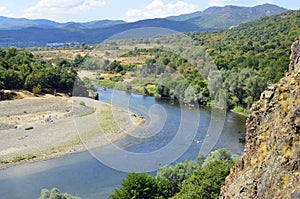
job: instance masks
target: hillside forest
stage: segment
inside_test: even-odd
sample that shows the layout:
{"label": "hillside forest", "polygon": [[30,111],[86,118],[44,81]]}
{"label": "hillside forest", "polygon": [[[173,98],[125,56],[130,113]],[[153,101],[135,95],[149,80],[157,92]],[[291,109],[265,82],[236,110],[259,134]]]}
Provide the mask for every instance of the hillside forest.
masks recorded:
{"label": "hillside forest", "polygon": [[90,55],[82,67],[86,69],[101,71],[98,78],[101,86],[119,89],[147,95],[179,100],[185,103],[211,104],[247,112],[253,103],[258,100],[262,91],[269,85],[279,81],[287,71],[289,63],[290,46],[300,31],[300,11],[291,11],[278,15],[264,18],[222,31],[189,33],[187,38],[182,35],[158,37],[151,39],[146,39],[122,41],[113,41],[107,44],[98,45],[98,50],[106,52],[99,57]]}

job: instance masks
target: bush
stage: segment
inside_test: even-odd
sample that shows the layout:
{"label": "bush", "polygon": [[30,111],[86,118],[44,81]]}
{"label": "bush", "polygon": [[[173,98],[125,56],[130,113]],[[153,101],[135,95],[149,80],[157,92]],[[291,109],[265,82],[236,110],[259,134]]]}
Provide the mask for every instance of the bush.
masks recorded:
{"label": "bush", "polygon": [[35,128],[32,126],[25,128],[25,130],[31,130]]}
{"label": "bush", "polygon": [[85,102],[84,101],[80,101],[80,105],[82,106],[86,106]]}
{"label": "bush", "polygon": [[42,89],[40,85],[36,85],[38,86],[34,86],[32,90],[33,94],[36,95],[41,94]]}
{"label": "bush", "polygon": [[241,113],[249,113],[249,109],[245,108],[241,106],[235,106],[233,110],[234,112]]}
{"label": "bush", "polygon": [[121,186],[117,189],[115,189],[113,194],[109,196],[113,199],[133,199],[131,198],[141,199],[145,198],[150,199],[154,199],[160,197],[158,196],[163,196],[164,192],[168,187],[168,184],[163,181],[156,181],[151,175],[144,173],[130,173],[124,181],[123,179]]}

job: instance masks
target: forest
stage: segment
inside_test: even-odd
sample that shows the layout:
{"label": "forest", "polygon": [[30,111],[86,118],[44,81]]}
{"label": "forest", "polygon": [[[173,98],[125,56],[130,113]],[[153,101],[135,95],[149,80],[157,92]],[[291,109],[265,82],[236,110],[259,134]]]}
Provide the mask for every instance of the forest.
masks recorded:
{"label": "forest", "polygon": [[39,94],[43,92],[48,93],[62,92],[67,93],[72,93],[74,82],[77,75],[76,69],[76,59],[74,63],[72,63],[63,59],[56,60],[56,62],[49,61],[36,58],[32,53],[27,50],[18,49],[14,47],[10,47],[7,49],[0,49],[0,89],[25,89],[34,93],[35,94]]}
{"label": "forest", "polygon": [[[90,57],[87,62],[92,64],[88,64],[87,68],[93,66],[93,69],[100,69],[101,73],[118,74],[109,78],[100,78],[100,86],[135,92],[146,95],[150,95],[179,100],[189,104],[210,104],[228,108],[241,112],[248,112],[252,104],[259,99],[261,92],[268,86],[279,81],[287,71],[289,63],[290,46],[300,31],[300,11],[290,11],[279,15],[263,18],[221,31],[207,32],[195,32],[186,34],[196,43],[194,47],[183,47],[187,39],[168,36],[149,39],[141,39],[140,42],[146,44],[149,48],[136,47],[126,52],[119,50],[120,57],[97,62],[95,57]],[[123,41],[114,41],[114,45],[121,45]],[[144,58],[138,63],[131,61],[139,58]],[[134,41],[132,41],[125,45],[134,45]]]}
{"label": "forest", "polygon": [[285,74],[288,70],[289,63],[290,47],[292,43],[299,34],[300,30],[300,10],[296,11],[290,11],[276,16],[266,17],[222,31],[212,32],[198,32],[189,34],[192,38],[200,42],[200,44],[206,48],[206,52],[210,55],[216,65],[221,72],[224,79],[224,87],[227,95],[232,106],[238,106],[246,108],[250,108],[253,102],[259,99],[260,93],[270,84],[278,82]]}

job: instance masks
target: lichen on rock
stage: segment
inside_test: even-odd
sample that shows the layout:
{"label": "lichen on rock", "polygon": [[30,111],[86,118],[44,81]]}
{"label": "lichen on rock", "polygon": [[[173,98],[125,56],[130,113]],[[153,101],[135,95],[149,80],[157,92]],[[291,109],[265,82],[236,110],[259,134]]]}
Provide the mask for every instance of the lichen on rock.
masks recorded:
{"label": "lichen on rock", "polygon": [[260,100],[252,106],[246,126],[247,130],[244,154],[236,163],[226,180],[226,184],[221,191],[220,198],[296,198],[300,198],[300,35],[292,46],[292,52],[288,75],[277,84],[268,88],[261,96]]}

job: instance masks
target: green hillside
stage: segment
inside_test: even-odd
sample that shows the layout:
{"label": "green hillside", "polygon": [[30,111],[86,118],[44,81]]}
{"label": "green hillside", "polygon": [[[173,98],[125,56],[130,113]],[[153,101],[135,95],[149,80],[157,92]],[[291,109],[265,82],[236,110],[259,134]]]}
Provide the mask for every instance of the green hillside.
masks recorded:
{"label": "green hillside", "polygon": [[170,17],[167,19],[178,21],[185,21],[193,23],[203,28],[216,29],[224,29],[228,28],[232,26],[236,26],[240,24],[258,19],[262,17],[269,16],[282,13],[288,10],[275,5],[269,4],[265,4],[252,7],[229,6],[221,7],[211,7],[203,11],[204,12],[199,11],[194,13],[182,15],[180,16]]}
{"label": "green hillside", "polygon": [[[289,62],[290,48],[291,44],[300,33],[300,11],[290,11],[279,15],[262,18],[258,20],[240,25],[240,26],[227,30],[215,32],[197,33],[190,34],[194,39],[199,41],[206,49],[206,51],[212,58],[217,66],[222,72],[224,80],[224,85],[230,95],[232,105],[246,106],[250,106],[253,101],[257,100],[262,90],[258,85],[262,82],[268,84],[278,82],[284,76],[288,69]],[[246,85],[258,88],[260,89],[249,92]],[[255,73],[257,76],[256,81],[253,77]]]}

